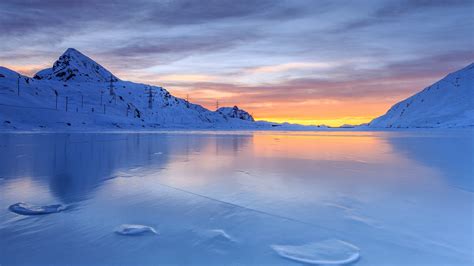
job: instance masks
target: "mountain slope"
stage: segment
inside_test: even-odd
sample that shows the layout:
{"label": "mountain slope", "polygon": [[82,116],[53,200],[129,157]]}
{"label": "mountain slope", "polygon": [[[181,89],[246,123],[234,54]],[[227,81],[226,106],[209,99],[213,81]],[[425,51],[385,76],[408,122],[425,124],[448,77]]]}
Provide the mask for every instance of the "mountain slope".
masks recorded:
{"label": "mountain slope", "polygon": [[418,93],[396,104],[389,109],[387,113],[373,120],[369,123],[369,127],[380,128],[403,128],[426,127],[461,127],[474,126],[474,63],[449,75]]}
{"label": "mountain slope", "polygon": [[46,69],[39,72],[32,78],[26,77],[4,67],[0,67],[0,129],[60,129],[129,128],[253,128],[261,126],[271,126],[270,124],[258,123],[231,117],[225,117],[221,113],[208,110],[199,105],[194,104],[173,96],[162,87],[123,81],[117,78],[109,71],[88,57],[73,49],[68,49],[54,64],[52,68]]}

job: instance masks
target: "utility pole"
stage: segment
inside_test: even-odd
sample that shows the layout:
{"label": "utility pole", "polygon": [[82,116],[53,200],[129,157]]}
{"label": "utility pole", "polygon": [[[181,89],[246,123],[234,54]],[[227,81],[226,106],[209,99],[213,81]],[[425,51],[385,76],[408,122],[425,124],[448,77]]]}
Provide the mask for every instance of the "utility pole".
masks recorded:
{"label": "utility pole", "polygon": [[114,81],[112,75],[110,77],[109,92],[109,93],[112,97],[116,105],[117,102],[117,99],[113,83]]}
{"label": "utility pole", "polygon": [[186,97],[186,105],[188,109],[189,107],[189,94],[187,94]]}
{"label": "utility pole", "polygon": [[220,109],[219,108],[219,102],[220,101],[216,100],[216,110]]}
{"label": "utility pole", "polygon": [[17,95],[20,96],[20,77],[21,79],[20,75],[18,75],[17,86]]}
{"label": "utility pole", "polygon": [[113,79],[111,74],[110,78],[109,91],[109,92],[111,96],[115,96],[115,93],[113,83]]}
{"label": "utility pole", "polygon": [[146,94],[148,94],[148,108],[151,109],[152,109],[153,105],[153,97],[155,93],[152,89],[153,88],[149,87],[148,90],[145,91]]}
{"label": "utility pole", "polygon": [[58,94],[57,90],[54,90],[56,101],[56,105],[55,109],[58,110]]}

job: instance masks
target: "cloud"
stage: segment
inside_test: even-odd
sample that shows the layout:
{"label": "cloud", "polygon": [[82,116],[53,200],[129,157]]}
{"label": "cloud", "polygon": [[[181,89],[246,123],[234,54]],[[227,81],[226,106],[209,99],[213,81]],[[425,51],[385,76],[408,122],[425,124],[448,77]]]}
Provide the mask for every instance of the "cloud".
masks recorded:
{"label": "cloud", "polygon": [[281,64],[265,66],[256,67],[247,69],[246,72],[255,74],[260,73],[284,72],[287,71],[291,70],[312,69],[326,69],[335,67],[337,64],[329,62],[291,62],[289,63]]}
{"label": "cloud", "polygon": [[[161,84],[171,89],[192,94],[196,93],[194,98],[206,101],[213,97],[220,97],[217,92],[225,91],[229,95],[223,95],[221,101],[230,103],[234,100],[243,101],[248,104],[268,102],[277,102],[282,104],[295,103],[305,103],[315,100],[335,100],[339,101],[350,100],[360,100],[377,101],[390,99],[394,102],[402,99],[425,88],[449,73],[472,62],[474,58],[474,52],[463,50],[429,57],[425,57],[388,64],[384,67],[373,69],[353,69],[341,79],[337,74],[335,78],[298,78],[283,80],[279,82],[248,85],[240,83],[210,82],[170,79]],[[346,73],[347,69],[335,70]],[[213,80],[219,79],[216,75]]]}
{"label": "cloud", "polygon": [[422,11],[426,11],[426,9],[432,9],[439,8],[445,10],[454,7],[463,7],[468,6],[474,4],[469,0],[452,0],[448,1],[442,0],[399,0],[395,1],[389,1],[384,5],[378,9],[374,13],[374,17],[380,18],[389,17],[397,17],[402,16],[406,14],[419,12]]}
{"label": "cloud", "polygon": [[257,1],[243,0],[239,1],[225,0],[209,0],[205,1],[191,0],[170,0],[155,1],[137,0],[132,3],[126,0],[120,1],[99,1],[91,0],[71,1],[51,0],[47,1],[35,0],[24,1],[20,0],[5,0],[0,2],[0,19],[2,26],[1,35],[22,35],[26,33],[53,28],[57,30],[66,31],[81,28],[86,25],[102,24],[110,27],[115,24],[126,25],[131,28],[136,25],[173,26],[211,23],[217,21],[250,17],[262,19],[280,19],[300,13],[299,9],[283,5],[276,1],[264,0]]}
{"label": "cloud", "polygon": [[156,4],[151,7],[144,20],[163,25],[183,25],[207,23],[227,19],[243,18],[251,16],[256,16],[260,15],[268,18],[272,18],[271,14],[274,12],[285,14],[276,8],[279,2],[266,0],[257,1],[245,0],[241,1],[223,0],[198,1],[194,0],[179,0],[177,1],[163,1]]}
{"label": "cloud", "polygon": [[372,26],[379,26],[384,23],[395,23],[403,19],[402,17],[414,14],[427,14],[436,11],[440,11],[444,13],[452,12],[452,9],[470,7],[472,13],[474,6],[472,0],[453,0],[449,1],[439,0],[390,0],[388,1],[382,1],[374,2],[374,6],[378,6],[373,10],[371,10],[367,16],[364,15],[337,26],[336,28],[331,30],[331,32],[338,33],[344,33],[353,30],[363,29]]}
{"label": "cloud", "polygon": [[197,74],[174,74],[170,75],[165,75],[159,76],[157,77],[159,81],[166,82],[173,81],[192,82],[209,82],[214,80],[218,78],[217,77],[209,75]]}

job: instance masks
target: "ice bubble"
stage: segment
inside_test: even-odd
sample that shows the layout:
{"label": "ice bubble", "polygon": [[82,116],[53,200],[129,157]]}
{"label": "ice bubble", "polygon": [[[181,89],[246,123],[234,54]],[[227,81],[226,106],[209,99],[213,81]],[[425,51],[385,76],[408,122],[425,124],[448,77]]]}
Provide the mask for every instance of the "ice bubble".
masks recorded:
{"label": "ice bubble", "polygon": [[65,210],[64,206],[60,204],[49,205],[43,206],[37,206],[28,204],[26,203],[20,202],[9,206],[9,210],[15,213],[23,215],[39,215],[55,213]]}
{"label": "ice bubble", "polygon": [[158,232],[152,227],[143,225],[133,224],[123,224],[118,227],[117,227],[115,231],[117,234],[124,235],[141,235],[149,233],[154,234],[158,234]]}
{"label": "ice bubble", "polygon": [[359,248],[349,243],[336,239],[331,239],[318,242],[310,243],[298,246],[284,245],[272,245],[273,250],[283,257],[292,260],[303,263],[318,265],[344,265],[352,263],[358,260],[360,256],[359,252]]}

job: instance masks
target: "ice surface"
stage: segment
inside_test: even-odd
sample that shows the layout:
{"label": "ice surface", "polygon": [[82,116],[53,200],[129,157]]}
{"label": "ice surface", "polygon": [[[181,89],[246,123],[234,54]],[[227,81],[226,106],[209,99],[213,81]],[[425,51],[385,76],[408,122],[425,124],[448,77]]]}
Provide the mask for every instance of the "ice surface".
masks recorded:
{"label": "ice surface", "polygon": [[[301,247],[331,239],[343,241],[360,248],[360,258],[352,265],[457,265],[474,265],[473,211],[474,205],[473,160],[474,142],[472,130],[446,130],[414,131],[380,132],[195,132],[46,134],[40,133],[0,134],[0,194],[0,265],[68,265],[72,264],[145,265],[299,265],[303,263],[278,256],[272,245],[285,246],[284,254],[312,259],[321,254],[319,248],[301,254]],[[69,207],[59,215],[21,216],[7,209],[14,202],[26,202],[40,205],[54,203]],[[120,236],[113,232],[121,223],[151,226],[159,231],[159,238],[147,231],[144,237]]]}
{"label": "ice surface", "polygon": [[358,260],[360,256],[359,252],[359,248],[349,243],[336,239],[326,240],[297,246],[287,245],[273,245],[272,248],[281,256],[288,259],[303,263],[319,265],[343,265],[352,263]]}
{"label": "ice surface", "polygon": [[[195,246],[200,248],[205,249],[210,252],[221,254],[225,254],[230,252],[235,249],[239,249],[239,242],[232,236],[228,234],[225,230],[221,229],[197,229],[193,230],[195,234],[195,238],[194,244]],[[194,238],[193,236],[190,239]]]}
{"label": "ice surface", "polygon": [[55,213],[59,212],[64,210],[65,208],[63,205],[59,204],[40,206],[31,205],[27,203],[24,203],[20,202],[9,206],[9,210],[15,213],[23,215],[39,215]]}
{"label": "ice surface", "polygon": [[143,235],[149,233],[154,234],[158,234],[157,230],[150,226],[134,224],[123,224],[118,227],[117,227],[115,231],[117,234],[124,235]]}
{"label": "ice surface", "polygon": [[198,232],[198,234],[202,239],[204,241],[209,241],[228,242],[233,242],[237,241],[223,230],[221,229],[210,229],[208,230],[203,230]]}

